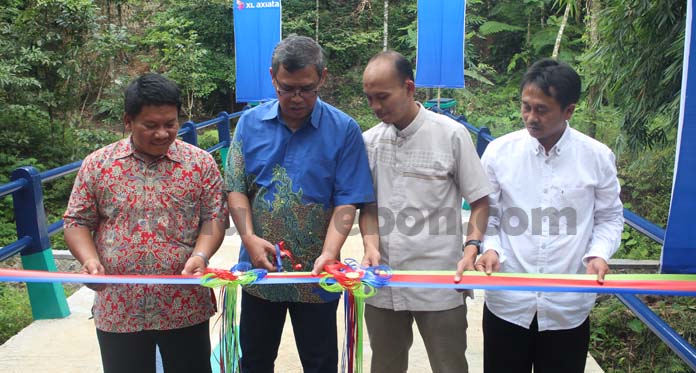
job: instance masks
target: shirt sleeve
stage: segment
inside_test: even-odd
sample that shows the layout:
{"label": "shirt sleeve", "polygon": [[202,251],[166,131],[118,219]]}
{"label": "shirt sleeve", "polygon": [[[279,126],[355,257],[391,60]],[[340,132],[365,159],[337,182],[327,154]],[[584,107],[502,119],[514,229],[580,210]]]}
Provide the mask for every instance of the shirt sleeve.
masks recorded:
{"label": "shirt sleeve", "polygon": [[492,190],[487,176],[483,169],[482,165],[472,141],[471,137],[466,129],[462,129],[461,131],[457,131],[453,137],[455,153],[454,155],[455,163],[454,176],[461,194],[463,198],[470,202],[474,202],[488,195]]}
{"label": "shirt sleeve", "polygon": [[346,138],[343,146],[340,152],[337,166],[333,197],[333,202],[335,206],[351,204],[361,204],[373,202],[375,201],[372,179],[363,138],[359,127],[355,121],[351,120],[346,134]]}
{"label": "shirt sleeve", "polygon": [[500,231],[500,221],[502,214],[500,201],[502,193],[501,186],[497,178],[495,166],[496,162],[496,156],[491,146],[489,144],[481,159],[483,169],[491,185],[492,192],[488,194],[489,202],[489,214],[488,223],[482,246],[482,253],[490,250],[494,250],[498,253],[499,259],[501,263],[505,261],[505,255],[499,233]]}
{"label": "shirt sleeve", "polygon": [[200,215],[202,221],[213,220],[218,220],[226,223],[226,227],[229,223],[228,214],[223,187],[222,177],[215,161],[209,154],[205,154],[201,161],[203,173],[202,178],[201,209]]}
{"label": "shirt sleeve", "polygon": [[67,208],[63,216],[65,229],[79,226],[86,227],[93,232],[98,224],[98,204],[95,192],[96,189],[95,184],[99,170],[94,160],[93,156],[88,156],[84,161],[77,174],[70,197]]}
{"label": "shirt sleeve", "polygon": [[243,130],[246,120],[246,116],[243,115],[238,122],[230,146],[226,161],[224,185],[224,189],[229,192],[238,192],[246,194],[249,192],[245,169],[245,160],[243,150]]}
{"label": "shirt sleeve", "polygon": [[620,185],[618,181],[614,154],[608,150],[606,154],[599,158],[600,162],[600,182],[595,189],[594,225],[588,251],[583,258],[583,263],[586,264],[589,257],[600,257],[607,261],[619,248],[624,224],[623,211],[623,206],[619,196],[620,192]]}

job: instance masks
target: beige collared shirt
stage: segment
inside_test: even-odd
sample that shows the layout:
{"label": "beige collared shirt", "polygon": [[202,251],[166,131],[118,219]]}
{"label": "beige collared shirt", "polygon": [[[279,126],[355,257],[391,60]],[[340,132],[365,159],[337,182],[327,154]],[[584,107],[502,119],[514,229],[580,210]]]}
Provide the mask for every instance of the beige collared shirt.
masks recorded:
{"label": "beige collared shirt", "polygon": [[[493,191],[484,172],[467,129],[461,124],[445,116],[426,110],[419,104],[420,110],[411,124],[401,131],[391,124],[380,123],[363,134],[370,164],[379,212],[380,244],[381,263],[388,265],[394,270],[449,270],[454,271],[462,255],[463,234],[461,212],[462,197],[469,201],[476,201]],[[366,301],[371,305],[392,310],[435,311],[451,309],[464,304],[464,294],[451,289],[424,289],[383,287],[374,296]]]}

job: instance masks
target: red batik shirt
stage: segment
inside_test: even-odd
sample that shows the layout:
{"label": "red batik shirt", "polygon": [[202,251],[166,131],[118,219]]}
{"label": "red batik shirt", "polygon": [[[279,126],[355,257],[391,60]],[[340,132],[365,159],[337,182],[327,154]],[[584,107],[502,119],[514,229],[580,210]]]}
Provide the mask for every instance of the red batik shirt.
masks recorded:
{"label": "red batik shirt", "polygon": [[[176,139],[165,155],[149,164],[133,152],[131,140],[127,138],[96,151],[85,159],[75,181],[67,210],[64,215],[65,227],[85,226],[92,231],[98,254],[107,274],[178,275],[191,255],[203,221],[212,220],[228,221],[220,173],[214,159],[205,151]],[[107,285],[106,289],[96,293],[93,313],[97,329],[109,332],[133,332],[143,330],[166,330],[186,327],[206,321],[214,314],[215,305],[209,288],[193,285]]]}

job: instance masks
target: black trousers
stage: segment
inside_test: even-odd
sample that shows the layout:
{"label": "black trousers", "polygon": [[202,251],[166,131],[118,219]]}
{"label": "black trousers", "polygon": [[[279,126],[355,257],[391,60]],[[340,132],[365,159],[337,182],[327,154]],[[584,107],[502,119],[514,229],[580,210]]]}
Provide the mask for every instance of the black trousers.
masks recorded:
{"label": "black trousers", "polygon": [[565,373],[584,372],[589,343],[590,332],[589,317],[578,327],[571,329],[564,330],[538,331],[538,324],[536,314],[529,329],[510,323],[496,316],[484,304],[483,324],[484,346],[484,373],[526,373],[531,372],[534,366],[534,373],[552,373],[561,372]]}
{"label": "black trousers", "polygon": [[128,333],[114,333],[96,330],[101,352],[104,373],[155,373],[155,358],[156,344],[159,348],[165,373],[189,373],[196,372],[211,373],[210,357],[211,353],[209,321],[181,329],[163,330],[150,330]]}
{"label": "black trousers", "polygon": [[[242,354],[241,364],[243,373],[273,373],[275,360],[277,356],[287,312],[289,311],[296,343],[304,373],[336,373],[338,369],[338,354],[336,320],[337,300],[327,303],[277,302],[271,302],[251,295],[242,291],[242,307],[240,319],[240,339]],[[284,371],[283,367],[279,367],[278,372]]]}

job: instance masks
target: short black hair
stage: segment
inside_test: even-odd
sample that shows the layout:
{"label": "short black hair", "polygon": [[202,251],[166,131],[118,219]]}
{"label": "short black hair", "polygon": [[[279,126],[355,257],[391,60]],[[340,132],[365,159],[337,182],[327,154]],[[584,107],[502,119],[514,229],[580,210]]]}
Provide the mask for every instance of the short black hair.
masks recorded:
{"label": "short black hair", "polygon": [[392,50],[382,51],[375,55],[369,60],[368,64],[376,60],[384,58],[386,59],[390,59],[394,62],[394,66],[398,76],[403,82],[410,80],[414,81],[414,75],[413,68],[411,62],[400,53]]}
{"label": "short black hair", "polygon": [[320,78],[326,65],[326,57],[323,48],[314,40],[308,37],[291,34],[276,45],[272,55],[272,66],[273,76],[276,76],[281,65],[291,74],[308,66],[314,66]]}
{"label": "short black hair", "polygon": [[546,58],[538,61],[531,65],[524,75],[520,85],[520,94],[528,84],[532,84],[540,88],[545,94],[554,98],[560,105],[562,109],[578,102],[581,94],[581,81],[579,76],[575,70],[567,64],[550,58]]}
{"label": "short black hair", "polygon": [[181,93],[179,88],[175,82],[157,73],[146,73],[130,83],[125,92],[125,105],[124,103],[125,112],[132,117],[137,116],[144,106],[153,105],[153,106],[170,105],[175,105],[177,108],[177,112],[180,112],[182,104]]}

